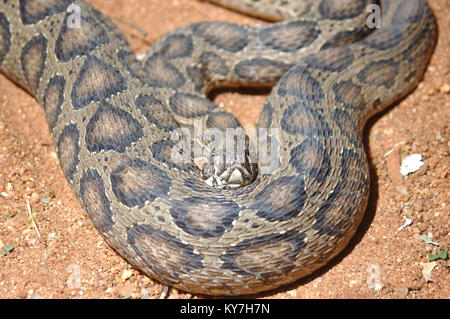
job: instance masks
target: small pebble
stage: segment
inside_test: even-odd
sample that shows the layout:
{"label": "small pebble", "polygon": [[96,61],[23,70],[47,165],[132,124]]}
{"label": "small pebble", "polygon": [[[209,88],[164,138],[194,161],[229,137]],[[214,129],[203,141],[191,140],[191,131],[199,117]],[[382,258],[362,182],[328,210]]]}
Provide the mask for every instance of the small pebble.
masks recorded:
{"label": "small pebble", "polygon": [[445,94],[446,94],[450,93],[450,86],[449,84],[445,84],[439,88],[440,93]]}
{"label": "small pebble", "polygon": [[34,202],[33,203],[38,201],[40,198],[38,194],[34,192],[31,194],[30,201],[30,202]]}
{"label": "small pebble", "polygon": [[124,270],[121,276],[121,277],[124,281],[131,277],[133,273],[133,270],[126,270],[128,269]]}

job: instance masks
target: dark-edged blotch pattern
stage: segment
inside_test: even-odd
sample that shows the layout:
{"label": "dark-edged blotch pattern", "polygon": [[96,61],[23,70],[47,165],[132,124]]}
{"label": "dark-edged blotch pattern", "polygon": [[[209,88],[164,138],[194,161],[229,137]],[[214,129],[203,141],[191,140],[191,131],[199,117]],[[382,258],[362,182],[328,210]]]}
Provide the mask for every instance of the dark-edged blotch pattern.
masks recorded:
{"label": "dark-edged blotch pattern", "polygon": [[344,107],[349,109],[356,110],[362,110],[366,107],[366,103],[363,95],[363,91],[361,86],[355,83],[351,80],[345,80],[337,83],[333,85],[332,89],[338,102],[342,103]]}
{"label": "dark-edged blotch pattern", "polygon": [[369,85],[378,87],[383,86],[388,89],[391,88],[395,83],[397,73],[398,75],[399,62],[390,59],[386,60],[381,60],[367,65],[359,72],[357,76],[360,81],[364,83]]}
{"label": "dark-edged blotch pattern", "polygon": [[322,137],[329,137],[333,135],[333,132],[323,116],[319,114],[316,110],[306,105],[302,102],[297,102],[287,107],[283,113],[281,124],[281,128],[286,132],[293,135],[313,136]]}
{"label": "dark-edged blotch pattern", "polygon": [[186,275],[191,271],[203,268],[203,255],[194,251],[193,246],[183,243],[176,237],[164,231],[156,229],[147,224],[132,225],[134,226],[127,230],[127,234],[128,242],[136,253],[136,255],[153,271],[149,275],[155,275],[163,281],[169,284],[176,284],[180,282],[180,275]]}
{"label": "dark-edged blotch pattern", "polygon": [[241,127],[241,126],[239,122],[236,118],[235,116],[230,113],[226,112],[211,112],[208,116],[206,123],[206,127],[209,128],[217,128],[223,131],[224,133],[227,128],[237,128]]}
{"label": "dark-edged blotch pattern", "polygon": [[301,175],[296,176],[281,177],[271,182],[261,191],[255,195],[248,208],[257,210],[257,216],[262,218],[270,222],[278,222],[290,220],[298,215],[302,210],[305,202],[308,196],[305,191],[303,179]]}
{"label": "dark-edged blotch pattern", "polygon": [[49,16],[56,15],[54,14],[60,13],[66,10],[69,5],[75,1],[71,0],[48,0],[44,1],[28,0],[20,0],[19,5],[20,12],[23,23],[26,25],[34,24],[44,19]]}
{"label": "dark-edged blotch pattern", "polygon": [[288,53],[295,52],[302,48],[307,46],[316,40],[320,33],[320,30],[316,28],[316,23],[304,21],[292,21],[294,22],[285,23],[262,29],[259,34],[259,38],[264,45],[273,49]]}
{"label": "dark-edged blotch pattern", "polygon": [[211,199],[198,196],[189,197],[182,200],[171,200],[172,206],[170,213],[176,225],[185,232],[191,235],[203,238],[218,238],[232,228],[233,222],[238,218],[240,207],[232,201],[222,197],[218,194],[214,203],[211,203]]}
{"label": "dark-edged blotch pattern", "polygon": [[256,59],[245,60],[237,64],[234,69],[237,75],[243,79],[249,82],[270,83],[276,82],[280,78],[290,69],[294,66],[293,65],[284,63],[280,61],[262,58],[254,58]]}
{"label": "dark-edged blotch pattern", "polygon": [[36,93],[39,86],[40,81],[44,71],[47,57],[47,40],[41,35],[39,35],[29,41],[24,47],[22,51],[21,58],[21,63],[23,72],[28,84],[28,85],[33,93]]}
{"label": "dark-edged blotch pattern", "polygon": [[90,169],[85,171],[80,181],[80,196],[88,215],[97,229],[102,233],[110,231],[114,223],[111,212],[110,201],[106,195],[105,190],[104,183],[96,169]]}
{"label": "dark-edged blotch pattern", "polygon": [[341,237],[345,235],[347,229],[349,228],[354,214],[361,208],[361,204],[368,193],[368,177],[363,172],[365,164],[358,154],[349,149],[344,148],[340,155],[340,166],[335,169],[340,170],[340,181],[321,204],[316,213],[313,229],[317,230],[319,234],[324,235]]}
{"label": "dark-edged blotch pattern", "polygon": [[88,55],[73,86],[73,89],[71,94],[72,104],[75,109],[80,109],[92,102],[102,101],[114,95],[127,89],[127,85],[123,77],[117,69],[94,56]]}
{"label": "dark-edged blotch pattern", "polygon": [[351,2],[346,2],[347,5],[344,6],[340,4],[340,1],[332,0],[321,0],[319,7],[319,11],[323,17],[334,20],[341,20],[355,17],[359,15],[366,8],[367,4],[367,0],[358,0]]}
{"label": "dark-edged blotch pattern", "polygon": [[[291,270],[295,267],[295,261],[307,244],[307,235],[293,230],[282,233],[277,233],[266,235],[244,240],[235,245],[228,248],[220,258],[223,263],[221,268],[225,270],[229,270],[246,277],[260,276],[265,281],[270,282],[271,278],[278,278],[282,275],[288,275]],[[266,263],[269,259],[272,263]]]}
{"label": "dark-edged blotch pattern", "polygon": [[248,33],[245,27],[231,23],[225,22],[205,22],[192,25],[191,27],[194,33],[199,36],[205,40],[209,43],[219,48],[232,52],[237,52],[242,50],[249,42]]}
{"label": "dark-edged blotch pattern", "polygon": [[322,183],[331,172],[332,168],[329,156],[322,144],[315,138],[308,137],[297,146],[295,146],[290,152],[289,162],[301,176],[306,175],[315,179],[318,183]]}
{"label": "dark-edged blotch pattern", "polygon": [[[55,45],[55,50],[57,58],[61,61],[66,62],[77,56],[83,56],[87,55],[97,48],[103,45],[109,41],[105,31],[101,25],[95,20],[92,17],[81,14],[80,19],[80,28],[69,27],[67,23],[63,24]],[[66,19],[71,14],[67,13]]]}
{"label": "dark-edged blotch pattern", "polygon": [[424,7],[424,2],[415,0],[403,0],[401,4],[397,8],[392,19],[394,24],[402,25],[407,24],[412,24],[416,23],[420,20],[423,15]]}
{"label": "dark-edged blotch pattern", "polygon": [[273,117],[273,108],[269,100],[264,105],[262,111],[261,111],[257,126],[259,128],[268,128],[271,126]]}
{"label": "dark-edged blotch pattern", "polygon": [[139,159],[136,160],[124,161],[118,164],[110,176],[111,187],[118,201],[129,208],[136,206],[140,208],[144,207],[146,201],[152,201],[158,198],[168,198],[168,194],[171,186],[171,180],[163,170],[152,164]]}
{"label": "dark-edged blotch pattern", "polygon": [[90,152],[97,152],[110,150],[114,150],[121,153],[134,142],[135,142],[143,136],[142,128],[138,121],[129,113],[120,108],[113,107],[110,103],[105,102],[100,104],[96,112],[92,117],[87,125],[85,141],[87,147]]}
{"label": "dark-edged blotch pattern", "polygon": [[296,97],[305,101],[310,101],[314,103],[317,103],[324,98],[324,94],[320,84],[317,80],[313,78],[309,72],[302,66],[297,66],[290,70],[283,76],[279,82],[277,91],[280,96],[292,96]]}
{"label": "dark-edged blotch pattern", "polygon": [[80,135],[78,130],[75,124],[68,124],[63,130],[59,136],[57,144],[57,151],[61,166],[65,176],[70,181],[72,180],[73,176],[76,172],[76,168],[79,162],[79,156],[80,148],[79,141]]}
{"label": "dark-edged blotch pattern", "polygon": [[309,67],[321,70],[333,72],[340,72],[344,70],[351,65],[354,60],[354,56],[348,48],[344,47],[338,47],[334,48],[330,48],[326,50],[320,51],[318,53],[309,55],[305,60],[308,66]]}
{"label": "dark-edged blotch pattern", "polygon": [[143,114],[148,121],[157,127],[161,129],[172,130],[177,128],[178,126],[177,122],[173,118],[161,101],[152,96],[148,95],[140,95],[135,102],[136,106],[140,109]]}
{"label": "dark-edged blotch pattern", "polygon": [[0,12],[0,65],[7,54],[8,54],[10,46],[11,37],[10,30],[9,31],[10,26],[8,21],[3,13]]}
{"label": "dark-edged blotch pattern", "polygon": [[178,69],[174,67],[164,55],[165,54],[157,53],[147,59],[144,65],[142,70],[144,77],[145,82],[152,86],[157,87],[167,87],[171,88],[176,89],[184,85],[186,81],[184,77]]}
{"label": "dark-edged blotch pattern", "polygon": [[193,50],[193,44],[192,39],[190,36],[179,34],[175,34],[167,37],[164,42],[160,51],[163,56],[167,59],[173,59],[190,56]]}
{"label": "dark-edged blotch pattern", "polygon": [[217,54],[213,52],[207,51],[208,52],[203,52],[201,56],[200,55],[201,67],[202,71],[207,73],[208,74],[213,74],[226,75],[229,71],[224,60]]}
{"label": "dark-edged blotch pattern", "polygon": [[209,110],[216,108],[214,104],[207,99],[197,95],[191,94],[175,93],[170,99],[170,106],[174,113],[182,116],[188,118],[193,118],[206,115]]}
{"label": "dark-edged blotch pattern", "polygon": [[341,133],[346,137],[347,137],[350,142],[357,147],[361,146],[361,143],[359,135],[359,131],[357,126],[357,122],[344,110],[336,108],[333,112],[333,118],[336,124],[339,128]]}
{"label": "dark-edged blotch pattern", "polygon": [[[182,147],[178,147],[172,140],[161,140],[152,144],[150,148],[153,158],[161,163],[163,163],[172,169],[175,168],[181,171],[185,171],[190,172],[195,171],[195,173],[199,174],[197,170],[192,167],[190,159],[188,164],[181,161],[186,158],[191,158],[191,154],[183,153],[186,152]],[[175,154],[177,157],[172,156]],[[177,154],[173,152],[179,152]]]}
{"label": "dark-edged blotch pattern", "polygon": [[50,79],[50,80],[45,91],[44,96],[43,104],[50,130],[52,131],[61,112],[61,107],[64,101],[64,95],[66,84],[64,77],[57,75]]}

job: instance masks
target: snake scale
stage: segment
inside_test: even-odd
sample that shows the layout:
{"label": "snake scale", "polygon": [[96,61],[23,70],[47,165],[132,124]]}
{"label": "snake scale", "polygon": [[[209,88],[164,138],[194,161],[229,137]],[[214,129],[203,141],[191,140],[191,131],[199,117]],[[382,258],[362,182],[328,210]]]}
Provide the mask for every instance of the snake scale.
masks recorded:
{"label": "snake scale", "polygon": [[[437,29],[433,15],[425,0],[322,0],[318,1],[234,0],[217,0],[213,2],[275,21],[269,24],[246,26],[223,22],[201,22],[181,28],[156,41],[142,62],[138,61],[124,38],[111,21],[87,3],[73,0],[1,0],[0,5],[0,70],[33,95],[43,106],[62,170],[77,198],[106,242],[136,268],[165,284],[187,291],[212,295],[235,295],[256,293],[290,283],[313,272],[342,251],[358,227],[366,207],[369,191],[368,164],[361,137],[367,118],[413,90],[422,77],[435,45]],[[269,154],[274,154],[275,168],[270,174],[259,169],[252,183],[233,189],[208,186],[193,164],[182,165],[168,156],[176,144],[170,136],[175,129],[191,125],[196,118],[208,127],[233,128],[241,126],[235,117],[209,101],[206,96],[214,86],[273,85],[258,122],[258,128],[268,128]],[[369,27],[369,22],[376,22],[376,8],[381,9],[381,25]]]}

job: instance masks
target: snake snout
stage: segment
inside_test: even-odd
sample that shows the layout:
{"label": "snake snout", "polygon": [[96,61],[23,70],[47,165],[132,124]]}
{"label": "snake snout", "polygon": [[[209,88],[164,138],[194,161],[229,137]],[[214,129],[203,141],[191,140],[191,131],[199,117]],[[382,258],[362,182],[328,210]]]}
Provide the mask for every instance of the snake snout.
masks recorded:
{"label": "snake snout", "polygon": [[195,162],[201,173],[203,179],[207,185],[218,188],[224,188],[235,189],[250,184],[255,178],[257,169],[255,164],[250,163],[249,158],[245,157],[245,162],[241,163],[237,161],[227,162],[225,161],[223,156],[219,156],[211,155],[208,159],[203,157],[201,159],[197,159]]}

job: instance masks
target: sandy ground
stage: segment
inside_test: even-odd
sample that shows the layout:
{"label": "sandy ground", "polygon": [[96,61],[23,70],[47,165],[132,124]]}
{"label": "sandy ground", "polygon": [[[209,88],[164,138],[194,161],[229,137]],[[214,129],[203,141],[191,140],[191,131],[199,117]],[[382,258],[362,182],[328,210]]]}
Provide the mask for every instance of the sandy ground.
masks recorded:
{"label": "sandy ground", "polygon": [[[438,20],[440,31],[438,44],[424,79],[417,89],[400,103],[372,119],[367,126],[365,133],[371,168],[371,192],[369,206],[360,229],[345,251],[330,264],[312,275],[288,287],[256,297],[281,298],[450,298],[450,260],[437,259],[435,265],[426,256],[437,254],[450,245],[449,226],[449,196],[450,38],[449,30],[450,4],[449,0],[429,0]],[[160,294],[162,286],[133,269],[104,242],[71,192],[64,178],[55,153],[42,109],[34,99],[0,74],[0,298],[154,298]],[[136,53],[143,53],[154,40],[181,25],[206,20],[222,20],[240,23],[253,23],[257,21],[208,4],[187,0],[107,0],[89,1],[114,20],[130,41]],[[231,92],[216,93],[214,100],[236,114],[246,127],[256,123],[265,98],[264,91]],[[399,175],[400,160],[413,153],[422,154],[425,165],[406,179]],[[170,289],[168,298],[194,298],[201,297]],[[429,278],[424,277],[423,269],[434,265]],[[406,217],[413,222],[401,231],[397,230],[405,221]],[[27,200],[30,204],[33,221],[39,232],[39,237],[27,210]],[[130,23],[148,32],[148,37],[144,35]],[[421,236],[426,236],[439,245],[426,242]]]}

